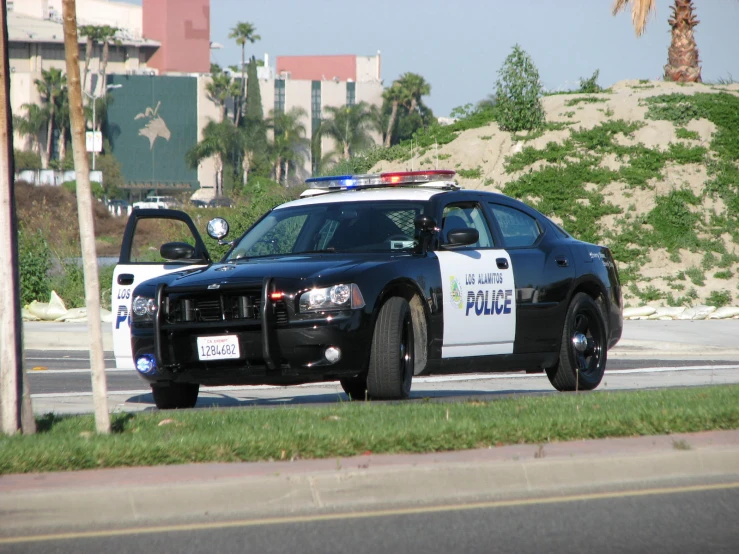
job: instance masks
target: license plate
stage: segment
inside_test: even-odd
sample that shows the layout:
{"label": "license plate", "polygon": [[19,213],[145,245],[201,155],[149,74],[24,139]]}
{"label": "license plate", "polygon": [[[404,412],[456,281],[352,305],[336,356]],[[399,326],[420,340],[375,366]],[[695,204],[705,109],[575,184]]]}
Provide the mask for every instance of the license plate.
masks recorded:
{"label": "license plate", "polygon": [[238,336],[234,335],[224,335],[220,336],[197,337],[197,343],[199,360],[204,361],[231,359],[238,359],[240,355]]}

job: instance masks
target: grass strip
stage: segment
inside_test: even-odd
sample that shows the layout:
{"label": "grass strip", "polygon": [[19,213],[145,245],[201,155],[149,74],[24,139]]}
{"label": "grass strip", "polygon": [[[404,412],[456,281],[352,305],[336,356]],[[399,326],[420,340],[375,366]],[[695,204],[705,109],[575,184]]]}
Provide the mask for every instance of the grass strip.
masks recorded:
{"label": "grass strip", "polygon": [[114,434],[106,436],[95,435],[93,416],[40,416],[38,435],[0,437],[0,470],[1,474],[206,462],[226,462],[341,457],[367,453],[424,453],[528,443],[538,444],[561,441],[733,429],[739,428],[739,385],[662,390],[519,396],[496,400],[443,403],[422,400],[388,404],[346,402],[326,407],[295,406],[272,409],[221,409],[113,415]]}

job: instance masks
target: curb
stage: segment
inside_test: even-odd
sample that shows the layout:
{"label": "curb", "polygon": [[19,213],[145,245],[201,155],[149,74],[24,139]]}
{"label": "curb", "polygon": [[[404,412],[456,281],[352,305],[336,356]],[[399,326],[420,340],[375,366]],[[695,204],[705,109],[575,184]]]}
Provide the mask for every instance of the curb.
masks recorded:
{"label": "curb", "polygon": [[118,527],[188,519],[220,517],[259,518],[315,513],[330,513],[560,495],[576,491],[613,490],[695,479],[739,480],[739,430],[677,435],[582,441],[536,445],[515,445],[482,450],[416,455],[371,455],[340,459],[222,464],[202,464],[0,476],[0,536],[16,535],[24,529]]}

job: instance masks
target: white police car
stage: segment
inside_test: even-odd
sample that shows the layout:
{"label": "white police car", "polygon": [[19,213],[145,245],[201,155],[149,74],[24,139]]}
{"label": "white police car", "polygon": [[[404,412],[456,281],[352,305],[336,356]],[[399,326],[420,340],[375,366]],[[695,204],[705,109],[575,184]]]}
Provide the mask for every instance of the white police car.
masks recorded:
{"label": "white police car", "polygon": [[[115,355],[118,367],[134,367],[151,386],[158,408],[194,407],[200,385],[291,384],[338,379],[351,398],[400,399],[408,397],[413,376],[432,373],[481,372],[511,370],[545,371],[557,390],[593,389],[601,382],[608,352],[622,333],[622,297],[615,264],[608,248],[578,241],[536,210],[504,195],[460,188],[453,182],[454,171],[421,171],[309,179],[312,195],[275,207],[234,242],[222,260],[213,261],[188,214],[174,210],[135,210],[129,218],[113,285]],[[164,243],[157,254],[138,247],[138,232],[156,232],[179,225],[180,241]],[[223,242],[229,225],[219,217],[208,223],[210,237]]]}

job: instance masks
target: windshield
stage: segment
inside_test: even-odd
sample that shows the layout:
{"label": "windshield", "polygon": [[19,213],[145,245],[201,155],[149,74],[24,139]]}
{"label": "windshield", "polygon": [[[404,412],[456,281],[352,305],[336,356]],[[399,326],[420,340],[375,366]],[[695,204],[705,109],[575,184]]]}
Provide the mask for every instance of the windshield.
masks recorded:
{"label": "windshield", "polygon": [[302,206],[274,210],[239,240],[225,260],[277,255],[294,254],[312,252],[375,252],[412,251],[416,244],[414,237],[414,220],[427,209],[424,203],[407,201],[379,202],[352,202]]}

